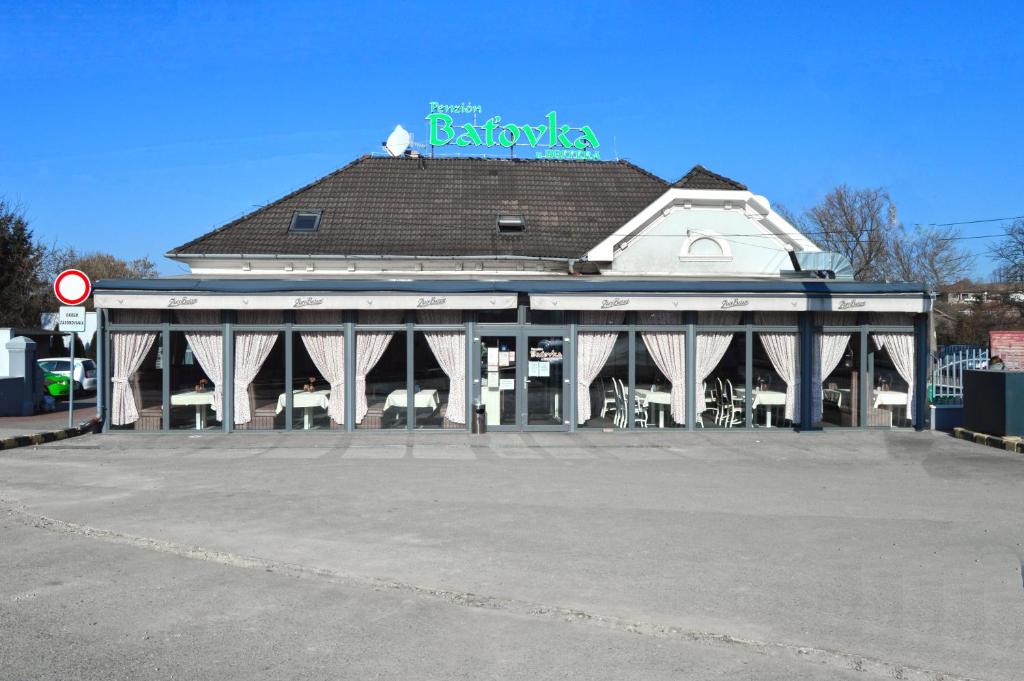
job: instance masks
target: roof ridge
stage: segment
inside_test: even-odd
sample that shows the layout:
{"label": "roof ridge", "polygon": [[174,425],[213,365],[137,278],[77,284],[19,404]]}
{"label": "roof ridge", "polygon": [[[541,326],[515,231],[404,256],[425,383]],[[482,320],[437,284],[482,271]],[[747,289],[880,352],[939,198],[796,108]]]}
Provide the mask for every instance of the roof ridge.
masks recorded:
{"label": "roof ridge", "polygon": [[369,159],[373,157],[368,153],[356,158],[344,165],[298,188],[279,198],[265,204],[256,210],[245,214],[221,226],[199,236],[166,252],[165,256],[177,253],[184,249],[197,244],[244,220],[254,217],[278,203],[294,196]]}
{"label": "roof ridge", "polygon": [[699,175],[705,175],[712,179],[727,185],[734,189],[741,190],[748,190],[747,186],[733,179],[710,170],[701,164],[695,164],[691,169],[672,185],[672,187],[679,188],[685,188],[688,181],[694,180]]}

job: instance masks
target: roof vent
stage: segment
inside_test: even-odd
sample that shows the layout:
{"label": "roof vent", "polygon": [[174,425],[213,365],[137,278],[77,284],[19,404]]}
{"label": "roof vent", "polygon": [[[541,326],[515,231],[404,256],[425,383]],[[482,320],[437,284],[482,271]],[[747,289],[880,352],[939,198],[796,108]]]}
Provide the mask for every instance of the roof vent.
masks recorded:
{"label": "roof vent", "polygon": [[526,228],[526,219],[524,215],[520,214],[497,214],[497,231],[501,234],[516,234],[525,232]]}
{"label": "roof vent", "polygon": [[288,230],[292,232],[314,232],[318,230],[320,222],[322,211],[316,210],[298,210],[293,213],[292,221]]}

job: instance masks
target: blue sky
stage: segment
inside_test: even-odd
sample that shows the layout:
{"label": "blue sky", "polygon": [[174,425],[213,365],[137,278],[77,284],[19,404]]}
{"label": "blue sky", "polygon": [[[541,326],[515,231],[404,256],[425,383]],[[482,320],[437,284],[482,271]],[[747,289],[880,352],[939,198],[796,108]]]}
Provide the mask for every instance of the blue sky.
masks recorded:
{"label": "blue sky", "polygon": [[[838,183],[889,188],[905,223],[940,223],[1024,214],[1024,43],[1018,35],[1024,16],[1020,3],[739,3],[397,3],[100,3],[28,3],[0,1],[0,82],[7,96],[0,113],[0,195],[22,207],[39,237],[87,250],[100,249],[125,257],[152,256],[167,275],[181,270],[160,256],[166,251],[363,155],[375,151],[397,122],[424,139],[428,101],[471,101],[511,122],[539,123],[551,108],[566,122],[592,126],[608,158],[615,153],[673,181],[696,162],[739,180],[775,203],[803,209]],[[964,226],[967,236],[998,233],[1000,224]],[[992,268],[982,258],[977,273],[986,276]],[[962,242],[982,251],[987,239]]]}

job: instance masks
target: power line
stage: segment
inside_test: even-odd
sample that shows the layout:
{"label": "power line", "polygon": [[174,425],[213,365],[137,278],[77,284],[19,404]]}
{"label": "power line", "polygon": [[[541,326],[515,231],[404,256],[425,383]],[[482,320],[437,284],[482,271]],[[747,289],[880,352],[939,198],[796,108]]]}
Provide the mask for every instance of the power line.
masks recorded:
{"label": "power line", "polygon": [[[1024,219],[1024,215],[1000,218],[984,219],[980,219],[957,222],[939,223],[927,223],[923,226],[933,226],[938,227],[985,223],[998,222],[1012,220]],[[919,222],[915,226],[922,226]]]}

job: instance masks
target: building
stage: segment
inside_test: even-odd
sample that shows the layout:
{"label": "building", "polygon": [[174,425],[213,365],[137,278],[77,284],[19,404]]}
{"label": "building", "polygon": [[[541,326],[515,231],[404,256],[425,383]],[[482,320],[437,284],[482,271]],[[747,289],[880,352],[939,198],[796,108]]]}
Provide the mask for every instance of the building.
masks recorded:
{"label": "building", "polygon": [[468,429],[473,405],[482,405],[490,429],[599,429],[924,426],[930,295],[921,285],[854,282],[844,257],[822,251],[742,184],[698,166],[671,184],[630,163],[468,158],[429,158],[407,153],[398,157],[365,156],[295,192],[167,253],[191,269],[191,275],[150,280],[103,280],[96,284],[95,304],[101,315],[101,408],[107,429]]}

